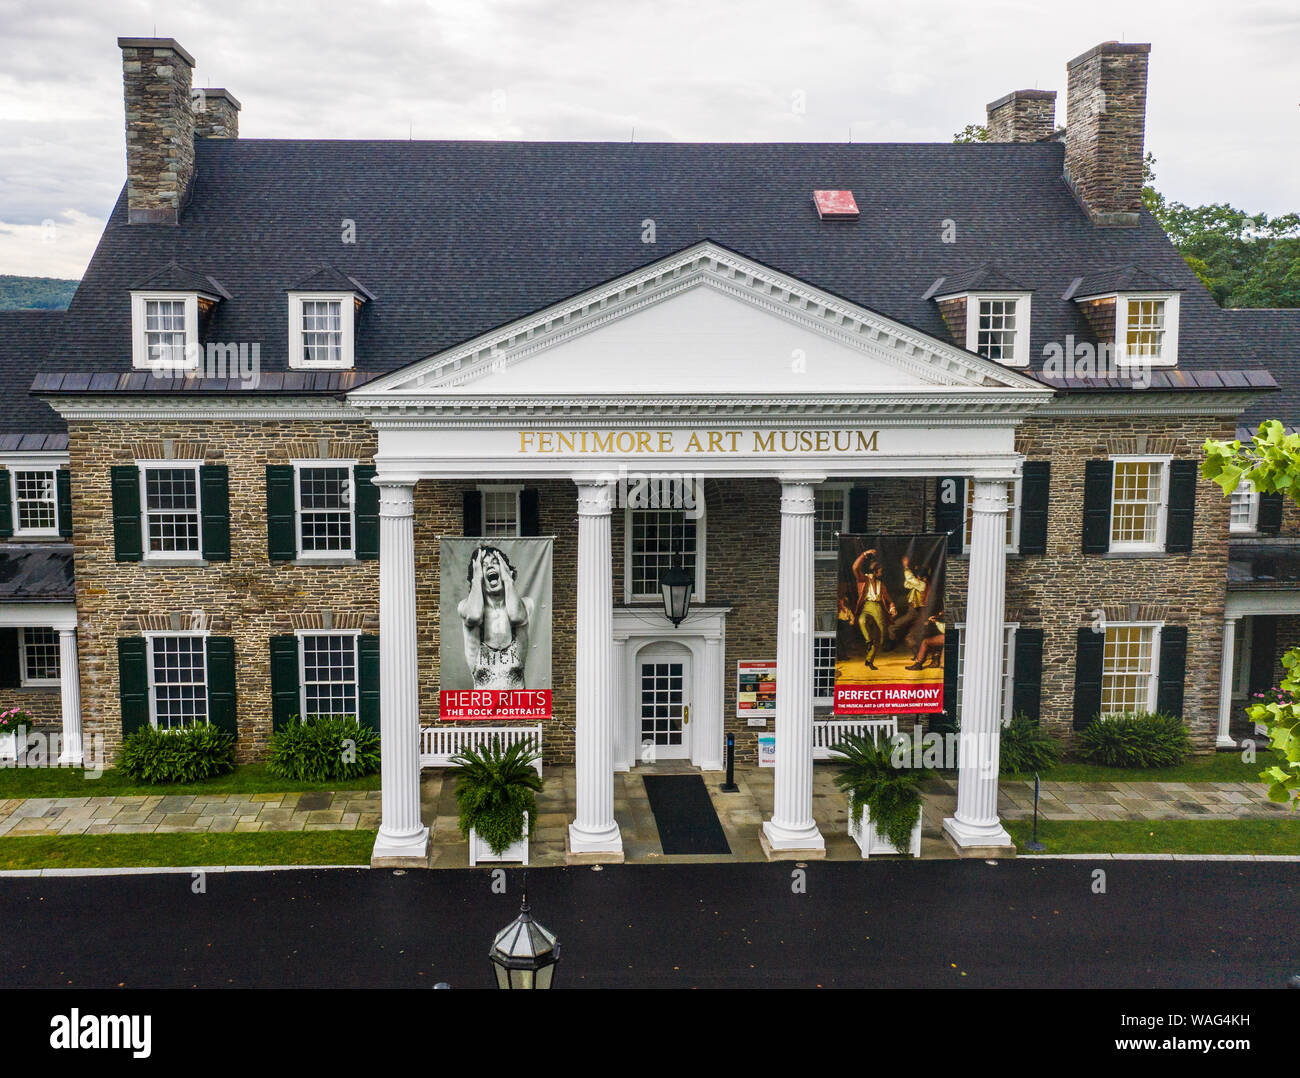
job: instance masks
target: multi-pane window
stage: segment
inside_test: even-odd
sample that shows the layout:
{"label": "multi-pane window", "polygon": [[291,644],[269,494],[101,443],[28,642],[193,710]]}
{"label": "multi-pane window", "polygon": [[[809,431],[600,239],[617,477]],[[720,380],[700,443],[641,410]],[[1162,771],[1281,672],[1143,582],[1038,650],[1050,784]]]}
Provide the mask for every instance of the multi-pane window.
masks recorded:
{"label": "multi-pane window", "polygon": [[300,465],[298,469],[298,495],[299,551],[302,556],[352,554],[354,539],[353,496],[353,473],[351,465]]}
{"label": "multi-pane window", "polygon": [[814,516],[814,532],[815,552],[816,556],[834,556],[839,553],[838,535],[847,529],[848,491],[841,487],[818,487],[815,491]]}
{"label": "multi-pane window", "polygon": [[[1015,633],[1017,626],[1013,624],[1004,626],[1004,635],[1002,655],[1002,722],[1007,723],[1012,717],[1012,711],[1014,680],[1014,672]],[[960,717],[960,713],[965,666],[965,655],[967,636],[964,625],[957,625],[958,636],[957,643],[956,699],[952,702],[952,713]]]}
{"label": "multi-pane window", "polygon": [[1257,530],[1259,502],[1259,496],[1249,483],[1242,480],[1231,495],[1230,516],[1230,531],[1234,533],[1249,533]]}
{"label": "multi-pane window", "polygon": [[1122,625],[1106,626],[1102,679],[1101,714],[1153,711],[1156,685],[1155,646],[1156,631],[1154,626]]}
{"label": "multi-pane window", "polygon": [[145,466],[143,470],[145,532],[147,537],[147,553],[152,555],[201,554],[198,468],[185,466]]}
{"label": "multi-pane window", "polygon": [[357,636],[353,634],[305,634],[301,637],[302,687],[302,713],[304,717],[325,716],[339,716],[356,717],[358,713],[358,675]]}
{"label": "multi-pane window", "polygon": [[182,299],[169,300],[146,300],[144,306],[144,338],[147,360],[153,364],[180,367],[185,366],[186,326],[185,310],[186,302]]}
{"label": "multi-pane window", "polygon": [[1167,465],[1163,460],[1114,460],[1111,524],[1111,549],[1156,549],[1163,543],[1163,510]]}
{"label": "multi-pane window", "polygon": [[627,529],[628,558],[627,563],[629,594],[635,598],[660,598],[660,576],[666,570],[679,564],[688,571],[697,574],[696,598],[701,598],[697,567],[699,528],[700,521],[682,510],[629,510]]}
{"label": "multi-pane window", "polygon": [[519,535],[519,493],[516,487],[480,487],[482,511],[482,526],[481,535],[487,537],[514,537]]}
{"label": "multi-pane window", "polygon": [[301,303],[302,336],[302,361],[307,365],[341,365],[343,358],[343,343],[342,302],[338,300],[311,300],[303,299]]}
{"label": "multi-pane window", "polygon": [[[1013,553],[1018,551],[1020,515],[1020,495],[1021,485],[1019,480],[1007,481],[1007,511],[1005,527],[1005,539],[1007,551]],[[966,480],[965,487],[964,536],[963,549],[969,551],[972,539],[974,483]]]}
{"label": "multi-pane window", "polygon": [[832,632],[816,632],[813,639],[813,659],[814,705],[829,705],[833,703],[836,674],[836,634]]}
{"label": "multi-pane window", "polygon": [[1012,363],[1016,357],[1017,311],[1017,299],[1013,298],[982,299],[978,300],[978,308],[975,349],[979,354],[997,362]]}
{"label": "multi-pane window", "polygon": [[1162,358],[1166,326],[1166,301],[1162,299],[1129,299],[1127,303],[1126,358],[1133,360],[1158,360]]}
{"label": "multi-pane window", "polygon": [[58,533],[58,517],[56,473],[54,469],[36,470],[16,470],[12,472],[14,516],[16,534],[33,533]]}
{"label": "multi-pane window", "polygon": [[58,635],[54,629],[47,627],[24,627],[20,633],[22,665],[22,682],[23,686],[58,683],[60,676],[60,663]]}
{"label": "multi-pane window", "polygon": [[154,721],[158,728],[168,729],[207,721],[206,638],[200,635],[161,635],[150,638],[150,687]]}

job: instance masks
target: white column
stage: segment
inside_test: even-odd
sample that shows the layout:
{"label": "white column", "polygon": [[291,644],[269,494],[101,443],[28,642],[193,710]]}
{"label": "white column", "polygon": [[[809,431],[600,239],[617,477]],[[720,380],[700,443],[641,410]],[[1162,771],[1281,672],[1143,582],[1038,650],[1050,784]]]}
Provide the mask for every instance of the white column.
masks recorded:
{"label": "white column", "polygon": [[813,633],[814,589],[814,490],[821,477],[782,476],[781,521],[778,589],[777,684],[775,724],[776,750],[773,815],[762,827],[771,850],[824,850],[824,842],[813,817]]}
{"label": "white column", "polygon": [[703,770],[725,770],[725,726],[722,659],[722,640],[717,637],[707,637],[703,646],[703,669],[697,673],[696,680],[701,687],[700,698],[692,709],[692,726],[697,724],[693,746],[697,765]]}
{"label": "white column", "polygon": [[1006,484],[1005,480],[975,480],[972,504],[972,526],[968,570],[969,576],[964,638],[964,673],[960,719],[958,795],[955,816],[944,820],[943,829],[959,847],[1011,846],[1011,839],[1002,826],[997,813],[999,755],[1002,706],[1002,656],[1004,636],[1005,574]]}
{"label": "white column", "polygon": [[1232,686],[1235,663],[1236,631],[1238,616],[1225,615],[1219,693],[1218,732],[1216,746],[1222,749],[1236,749],[1236,743],[1229,734],[1232,705]]}
{"label": "white column", "polygon": [[375,481],[380,490],[380,589],[381,822],[371,861],[426,859],[429,833],[421,818],[420,793],[418,666],[413,522],[414,508],[414,482],[396,481],[380,476]]}
{"label": "white column", "polygon": [[60,679],[62,725],[61,750],[58,761],[62,765],[80,766],[84,762],[77,640],[75,628],[58,628],[59,640]]}
{"label": "white column", "polygon": [[578,577],[577,586],[575,760],[576,815],[569,829],[569,850],[573,853],[622,853],[622,841],[613,806],[613,756],[616,715],[613,674],[611,513],[613,492],[607,477],[574,477],[578,488]]}
{"label": "white column", "polygon": [[617,705],[614,710],[615,731],[613,757],[615,770],[627,771],[635,766],[637,758],[637,747],[631,724],[630,712],[626,707],[629,690],[627,663],[628,636],[625,632],[613,636],[611,667],[613,676],[612,693]]}

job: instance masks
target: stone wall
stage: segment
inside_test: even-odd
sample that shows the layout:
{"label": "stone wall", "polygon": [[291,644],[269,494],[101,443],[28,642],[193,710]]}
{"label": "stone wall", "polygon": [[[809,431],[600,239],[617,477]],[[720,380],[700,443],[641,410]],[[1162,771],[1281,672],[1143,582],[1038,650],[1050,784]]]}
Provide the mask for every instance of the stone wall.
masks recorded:
{"label": "stone wall", "polygon": [[194,60],[171,39],[123,39],[119,39],[123,62],[128,201],[131,220],[145,222],[174,222],[194,173],[194,115],[190,98]]}

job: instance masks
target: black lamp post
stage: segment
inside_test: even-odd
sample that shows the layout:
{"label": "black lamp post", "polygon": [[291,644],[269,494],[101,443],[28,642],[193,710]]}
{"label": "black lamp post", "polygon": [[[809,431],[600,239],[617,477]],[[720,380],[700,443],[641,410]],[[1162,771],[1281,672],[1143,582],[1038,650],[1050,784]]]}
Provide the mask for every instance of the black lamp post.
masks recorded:
{"label": "black lamp post", "polygon": [[694,584],[694,574],[683,567],[680,562],[675,566],[663,571],[660,576],[660,588],[663,599],[665,616],[677,627],[687,617]]}
{"label": "black lamp post", "polygon": [[532,919],[525,890],[519,916],[497,934],[489,954],[493,966],[498,989],[550,989],[552,985],[555,966],[559,959],[559,946],[554,934]]}

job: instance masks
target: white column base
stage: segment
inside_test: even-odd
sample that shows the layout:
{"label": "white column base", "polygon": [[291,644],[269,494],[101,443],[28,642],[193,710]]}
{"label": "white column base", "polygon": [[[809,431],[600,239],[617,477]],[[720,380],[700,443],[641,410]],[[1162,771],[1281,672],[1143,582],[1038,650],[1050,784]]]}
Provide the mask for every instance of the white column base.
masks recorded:
{"label": "white column base", "polygon": [[576,822],[570,824],[568,832],[568,852],[575,854],[623,854],[623,847],[620,830],[617,824],[603,831],[588,831],[579,829]]}
{"label": "white column base", "polygon": [[943,823],[943,831],[955,845],[961,848],[1004,847],[1014,847],[1013,841],[1000,822],[984,825],[973,825],[964,823],[954,818],[944,818]]}
{"label": "white column base", "polygon": [[427,863],[428,855],[429,829],[423,826],[416,833],[409,835],[386,835],[381,829],[378,834],[372,852],[372,867],[385,867],[389,862],[404,864],[411,862]]}
{"label": "white column base", "polygon": [[803,829],[791,829],[778,824],[771,819],[763,823],[762,832],[768,846],[774,851],[825,851],[825,841],[815,824]]}
{"label": "white column base", "polygon": [[81,747],[78,745],[75,749],[71,747],[64,749],[60,754],[57,761],[60,766],[81,767],[84,763],[84,754]]}
{"label": "white column base", "polygon": [[1221,735],[1216,738],[1216,748],[1222,750],[1234,750],[1238,748],[1238,744],[1231,736]]}

